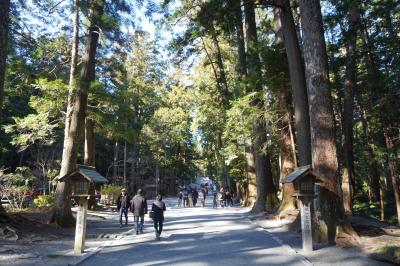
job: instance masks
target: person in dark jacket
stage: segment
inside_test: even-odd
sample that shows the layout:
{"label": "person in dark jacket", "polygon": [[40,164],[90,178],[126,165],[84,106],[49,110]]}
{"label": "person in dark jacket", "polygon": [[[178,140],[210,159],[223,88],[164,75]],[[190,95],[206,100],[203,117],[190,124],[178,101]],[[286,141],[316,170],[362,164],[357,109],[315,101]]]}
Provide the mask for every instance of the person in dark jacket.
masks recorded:
{"label": "person in dark jacket", "polygon": [[143,195],[143,190],[138,188],[137,195],[132,199],[131,204],[131,210],[133,214],[134,218],[134,225],[136,232],[136,234],[143,233],[144,217],[148,210],[147,207],[147,202]]}
{"label": "person in dark jacket", "polygon": [[164,202],[162,202],[162,195],[160,194],[158,194],[156,198],[156,200],[152,205],[152,210],[153,214],[152,218],[154,222],[154,227],[156,231],[156,240],[160,240],[160,236],[163,228],[164,216],[164,211],[166,211],[166,207]]}
{"label": "person in dark jacket", "polygon": [[128,225],[128,213],[130,202],[130,197],[127,195],[126,190],[125,188],[121,190],[121,193],[117,199],[117,209],[119,213],[120,228],[121,227],[122,227],[122,217],[124,214],[125,218],[125,225]]}

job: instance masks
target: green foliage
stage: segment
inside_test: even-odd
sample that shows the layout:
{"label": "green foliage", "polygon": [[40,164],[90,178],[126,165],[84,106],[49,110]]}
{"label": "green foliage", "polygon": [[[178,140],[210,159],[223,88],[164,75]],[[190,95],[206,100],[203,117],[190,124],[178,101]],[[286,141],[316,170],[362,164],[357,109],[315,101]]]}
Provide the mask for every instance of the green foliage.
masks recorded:
{"label": "green foliage", "polygon": [[375,252],[388,256],[393,257],[398,261],[400,258],[400,246],[387,244],[376,248]]}
{"label": "green foliage", "polygon": [[23,118],[14,117],[15,124],[9,125],[4,126],[5,132],[9,134],[13,134],[13,137],[11,143],[16,146],[19,147],[19,151],[23,151],[33,144],[44,145],[50,145],[54,143],[55,139],[55,131],[54,131],[57,126],[56,124],[50,124],[49,119],[49,115],[46,113],[42,113],[35,115],[36,114],[31,114]]}
{"label": "green foliage", "polygon": [[106,184],[102,186],[100,191],[102,195],[107,195],[111,196],[115,201],[117,198],[121,193],[121,191],[124,187],[120,185],[114,184]]}
{"label": "green foliage", "polygon": [[54,196],[52,195],[39,195],[38,197],[34,199],[34,203],[37,207],[41,208],[42,207],[51,207],[54,203]]}

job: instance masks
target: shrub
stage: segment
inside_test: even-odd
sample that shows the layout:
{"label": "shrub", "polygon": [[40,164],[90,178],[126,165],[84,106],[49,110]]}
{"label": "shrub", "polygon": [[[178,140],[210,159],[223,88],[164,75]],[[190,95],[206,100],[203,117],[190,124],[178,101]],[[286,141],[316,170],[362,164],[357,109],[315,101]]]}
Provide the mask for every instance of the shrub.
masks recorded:
{"label": "shrub", "polygon": [[49,207],[53,205],[54,203],[54,196],[52,195],[41,195],[34,199],[34,201],[35,205],[39,207]]}
{"label": "shrub", "polygon": [[112,203],[117,199],[121,192],[122,188],[124,188],[123,186],[114,184],[106,184],[101,187],[101,191],[102,199],[104,202],[103,195],[107,196],[107,199],[105,203],[108,204]]}

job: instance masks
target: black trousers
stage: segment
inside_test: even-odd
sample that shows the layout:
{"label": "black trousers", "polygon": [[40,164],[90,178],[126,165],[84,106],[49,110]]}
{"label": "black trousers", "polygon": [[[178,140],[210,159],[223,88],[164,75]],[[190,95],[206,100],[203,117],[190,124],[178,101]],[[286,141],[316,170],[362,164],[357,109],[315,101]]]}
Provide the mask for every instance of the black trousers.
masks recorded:
{"label": "black trousers", "polygon": [[163,228],[163,220],[155,220],[157,219],[153,220],[154,224],[154,227],[156,231],[160,236]]}

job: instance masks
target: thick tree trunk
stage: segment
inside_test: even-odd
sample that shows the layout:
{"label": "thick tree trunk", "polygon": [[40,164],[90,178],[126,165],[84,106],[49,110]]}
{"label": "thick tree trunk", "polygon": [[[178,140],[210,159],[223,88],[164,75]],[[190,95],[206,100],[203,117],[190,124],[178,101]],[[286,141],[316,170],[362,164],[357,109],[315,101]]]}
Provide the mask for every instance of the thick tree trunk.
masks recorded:
{"label": "thick tree trunk", "polygon": [[311,136],[312,166],[315,172],[321,180],[316,209],[318,215],[315,216],[314,237],[316,241],[326,243],[334,243],[336,235],[337,226],[341,223],[345,221],[344,211],[340,195],[338,180],[338,166],[335,139],[333,108],[329,85],[328,70],[328,64],[323,29],[321,9],[319,0],[300,0],[300,12],[302,23],[303,41],[307,87],[308,91]]}
{"label": "thick tree trunk", "polygon": [[279,13],[284,41],[287,57],[289,69],[293,100],[295,123],[296,133],[296,137],[299,155],[299,165],[302,166],[311,164],[311,143],[310,126],[308,104],[307,91],[304,66],[301,56],[301,52],[299,42],[297,35],[292,11],[289,0],[278,0]]}
{"label": "thick tree trunk", "polygon": [[388,158],[389,171],[392,183],[394,196],[395,196],[396,209],[397,211],[398,225],[400,225],[400,192],[399,185],[398,181],[399,175],[396,159],[397,157],[394,150],[394,146],[393,141],[390,130],[388,128],[384,128],[384,134],[386,146],[388,154],[387,158]]}
{"label": "thick tree trunk", "polygon": [[353,141],[353,121],[354,99],[354,93],[356,82],[356,47],[357,29],[359,14],[357,4],[353,4],[349,9],[348,16],[349,29],[345,37],[347,38],[347,49],[346,64],[344,88],[344,99],[343,122],[344,146],[344,162],[342,182],[343,198],[344,208],[347,213],[352,213],[353,205],[353,199],[355,191],[355,177],[354,164]]}
{"label": "thick tree trunk", "polygon": [[[75,73],[71,74],[73,78],[69,90],[69,98],[66,121],[63,152],[60,175],[62,177],[72,172],[76,169],[76,165],[79,147],[80,142],[82,138],[86,113],[88,91],[93,75],[94,77],[95,57],[100,30],[98,26],[102,15],[104,2],[100,0],[96,1],[88,1],[90,26],[89,28],[85,54],[78,88],[75,83]],[[53,218],[55,222],[62,226],[70,226],[74,223],[70,207],[69,197],[70,193],[69,185],[65,182],[58,182],[56,190],[55,203]],[[74,30],[73,44],[78,36],[77,30]],[[74,2],[75,12],[78,12],[78,8],[77,1]],[[79,22],[74,18],[74,26]],[[75,64],[75,68],[71,68],[71,72],[77,68]]]}
{"label": "thick tree trunk", "polygon": [[95,123],[92,119],[86,118],[85,121],[85,137],[84,158],[84,164],[90,166],[95,166],[95,136],[94,131]]}
{"label": "thick tree trunk", "polygon": [[[281,157],[280,176],[280,180],[284,179],[287,176],[292,172],[295,166],[295,162],[292,155],[292,145],[290,133],[290,125],[291,123],[290,118],[290,114],[286,108],[286,113],[283,114],[282,122],[280,126],[281,130]],[[282,188],[282,200],[279,207],[278,211],[279,215],[284,215],[285,212],[291,211],[296,209],[296,205],[295,200],[293,196],[294,190],[293,184],[284,184]]]}
{"label": "thick tree trunk", "polygon": [[[2,0],[0,4],[0,124],[1,126],[3,116],[2,115],[3,102],[4,94],[5,70],[6,68],[7,48],[9,25],[10,0]],[[1,207],[1,202],[0,205]]]}
{"label": "thick tree trunk", "polygon": [[253,206],[256,201],[257,195],[257,186],[256,173],[254,156],[253,149],[251,143],[246,143],[245,146],[246,171],[247,175],[247,187],[246,200],[244,206]]}
{"label": "thick tree trunk", "polygon": [[[263,115],[259,115],[253,122],[253,149],[255,161],[255,166],[257,182],[257,198],[252,210],[254,212],[258,212],[273,208],[277,205],[276,189],[273,183],[273,180],[269,155],[265,151],[264,146],[267,142],[266,135],[266,129],[265,120]],[[258,92],[263,92],[262,85],[260,77],[262,76],[259,56],[258,51],[258,41],[255,14],[255,5],[254,1],[246,1],[244,4],[246,26],[246,30],[248,57],[248,76],[250,83],[248,89],[249,91]],[[264,100],[257,100],[250,104],[256,106],[261,114],[264,109]]]}

